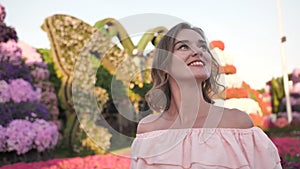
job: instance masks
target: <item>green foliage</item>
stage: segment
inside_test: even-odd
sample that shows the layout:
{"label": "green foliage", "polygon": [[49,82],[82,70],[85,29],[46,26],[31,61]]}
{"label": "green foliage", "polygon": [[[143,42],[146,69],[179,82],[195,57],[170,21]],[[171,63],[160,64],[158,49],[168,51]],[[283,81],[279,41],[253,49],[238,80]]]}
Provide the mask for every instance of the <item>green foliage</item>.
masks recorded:
{"label": "green foliage", "polygon": [[122,81],[118,80],[112,75],[109,72],[105,67],[101,64],[98,69],[98,70],[96,74],[96,78],[97,77],[95,86],[98,86],[104,88],[109,94],[109,98],[112,99],[111,93],[112,81],[113,79],[114,81],[114,93],[119,95],[114,97],[122,97],[126,96],[126,89]]}
{"label": "green foliage", "polygon": [[264,88],[256,90],[261,94],[262,94],[266,91],[265,90]]}
{"label": "green foliage", "polygon": [[[46,63],[50,74],[49,81],[51,82],[55,89],[55,92],[57,96],[59,95],[59,91],[61,87],[62,83],[61,79],[59,77],[63,76],[62,75],[59,71],[57,67],[55,65],[53,60],[53,56],[51,55],[51,51],[48,49],[43,49],[39,48],[38,50],[37,48],[37,52],[41,54],[42,57],[44,62]],[[66,119],[65,114],[65,109],[62,105],[61,102],[61,98],[58,97],[59,105],[58,103],[59,112],[60,110],[59,117],[57,118],[62,119],[63,124],[65,124]]]}
{"label": "green foliage", "polygon": [[97,73],[96,74],[97,78],[96,80],[96,84],[94,85],[99,86],[100,86],[108,91],[109,95],[111,92],[110,93],[111,89],[111,82],[113,77],[103,65],[101,64],[98,69]]}
{"label": "green foliage", "polygon": [[[89,138],[86,133],[86,131],[81,128],[80,127],[78,119],[75,113],[74,113],[72,114],[71,114],[67,122],[65,131],[63,139],[63,144],[60,146],[56,148],[55,153],[57,158],[68,157],[74,157],[78,156],[83,157],[89,155],[100,154],[104,154],[105,150],[100,147],[101,146],[96,145],[94,141]],[[98,135],[102,133],[103,135],[103,133],[100,129]]]}
{"label": "green foliage", "polygon": [[272,100],[272,113],[278,113],[280,104],[281,103],[281,99],[286,95],[284,95],[283,78],[281,77],[279,78],[272,78],[271,83]]}
{"label": "green foliage", "polygon": [[292,162],[300,162],[300,156],[292,156],[289,154],[287,154],[283,157],[285,161]]}
{"label": "green foliage", "polygon": [[268,136],[272,138],[277,137],[299,137],[300,135],[300,127],[292,126],[293,125],[288,125],[286,126],[281,128],[277,127],[271,127],[267,129],[269,130],[265,131]]}
{"label": "green foliage", "polygon": [[136,85],[134,87],[132,90],[133,92],[139,95],[144,98],[146,93],[152,88],[152,83],[143,83],[143,87],[141,88]]}
{"label": "green foliage", "polygon": [[55,89],[57,95],[61,85],[61,81],[59,77],[61,76],[53,61],[53,57],[49,49],[40,49],[42,48],[38,49],[37,50],[41,55],[45,63],[47,64],[49,72],[50,72],[50,76],[49,81],[51,82]]}

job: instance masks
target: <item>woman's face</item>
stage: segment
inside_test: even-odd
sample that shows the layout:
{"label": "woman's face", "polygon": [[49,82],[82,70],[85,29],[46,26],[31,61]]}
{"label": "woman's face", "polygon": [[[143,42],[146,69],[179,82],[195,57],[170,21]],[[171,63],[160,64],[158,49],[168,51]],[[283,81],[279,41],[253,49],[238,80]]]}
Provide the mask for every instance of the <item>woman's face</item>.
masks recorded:
{"label": "woman's face", "polygon": [[203,81],[209,78],[211,70],[211,56],[208,51],[208,47],[205,41],[199,33],[193,30],[189,29],[183,29],[177,34],[175,41],[173,48],[174,48],[173,53],[174,57],[172,60],[171,72],[175,74],[179,78],[193,78],[197,80]]}

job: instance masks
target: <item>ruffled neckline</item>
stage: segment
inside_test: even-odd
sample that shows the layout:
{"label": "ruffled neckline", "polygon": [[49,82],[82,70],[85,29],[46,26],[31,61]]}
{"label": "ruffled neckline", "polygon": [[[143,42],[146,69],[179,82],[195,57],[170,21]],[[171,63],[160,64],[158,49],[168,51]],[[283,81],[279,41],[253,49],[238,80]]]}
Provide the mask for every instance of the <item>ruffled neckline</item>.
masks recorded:
{"label": "ruffled neckline", "polygon": [[185,132],[190,131],[188,132],[197,131],[206,131],[213,132],[211,131],[220,132],[230,132],[247,133],[252,132],[258,130],[260,131],[262,129],[256,126],[254,126],[250,128],[175,128],[165,129],[161,129],[150,131],[144,133],[136,134],[136,138],[144,138],[148,136],[160,134],[167,132]]}
{"label": "ruffled neckline", "polygon": [[[136,161],[137,166],[140,165],[140,168],[144,168],[143,165],[170,165],[185,168],[189,168],[193,166],[201,166],[205,168],[208,166],[216,166],[216,168],[243,168],[273,168],[280,163],[280,160],[277,149],[275,146],[261,128],[255,126],[250,128],[179,128],[156,130],[138,134],[132,144],[131,151],[131,158]],[[263,160],[254,160],[257,158]]]}

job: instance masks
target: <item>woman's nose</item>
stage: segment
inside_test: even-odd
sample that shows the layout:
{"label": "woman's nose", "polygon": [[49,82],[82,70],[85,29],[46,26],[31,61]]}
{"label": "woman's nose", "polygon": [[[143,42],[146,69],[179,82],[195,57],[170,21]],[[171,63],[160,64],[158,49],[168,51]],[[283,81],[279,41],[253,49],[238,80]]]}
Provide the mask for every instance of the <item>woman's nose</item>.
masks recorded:
{"label": "woman's nose", "polygon": [[200,48],[196,47],[192,49],[193,54],[192,55],[193,57],[198,56],[202,56],[203,54],[203,52]]}

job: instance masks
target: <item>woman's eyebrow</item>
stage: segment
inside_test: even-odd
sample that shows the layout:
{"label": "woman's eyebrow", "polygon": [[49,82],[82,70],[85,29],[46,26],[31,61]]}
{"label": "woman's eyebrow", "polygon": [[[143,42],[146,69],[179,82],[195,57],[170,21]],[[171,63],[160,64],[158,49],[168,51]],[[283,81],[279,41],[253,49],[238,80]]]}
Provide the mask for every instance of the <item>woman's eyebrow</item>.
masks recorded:
{"label": "woman's eyebrow", "polygon": [[207,44],[205,40],[199,40],[197,41],[201,44]]}
{"label": "woman's eyebrow", "polygon": [[174,46],[175,46],[179,43],[185,43],[185,44],[189,42],[188,40],[181,40],[176,42],[175,41]]}

